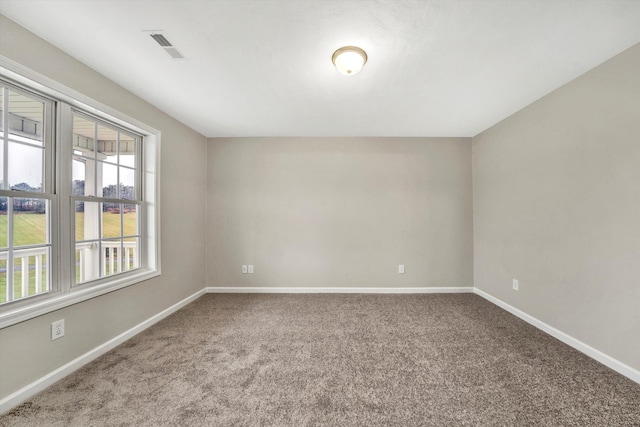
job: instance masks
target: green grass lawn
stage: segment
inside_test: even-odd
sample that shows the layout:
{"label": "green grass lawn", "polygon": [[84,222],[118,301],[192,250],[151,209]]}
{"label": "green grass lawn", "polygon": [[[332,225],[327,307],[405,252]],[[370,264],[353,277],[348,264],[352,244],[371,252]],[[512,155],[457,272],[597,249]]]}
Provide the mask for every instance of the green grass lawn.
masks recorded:
{"label": "green grass lawn", "polygon": [[[14,215],[14,247],[46,243],[46,219],[44,214],[26,213]],[[120,214],[102,213],[103,235],[107,237],[120,237]],[[123,235],[135,235],[137,228],[136,213],[123,213],[124,226]],[[0,303],[6,302],[7,262],[3,260],[0,263]],[[7,215],[0,215],[0,247],[7,247]],[[76,240],[83,240],[84,220],[84,213],[78,212],[76,216]],[[14,272],[14,295],[17,300],[21,295],[22,271],[19,269]],[[29,269],[29,295],[35,294],[35,270]],[[46,283],[46,272],[43,272],[43,287]],[[35,265],[34,257],[30,257],[29,264]],[[20,266],[20,262],[16,262],[16,266]]]}
{"label": "green grass lawn", "polygon": [[[103,236],[106,238],[116,237],[120,237],[120,214],[104,213],[102,215]],[[122,235],[137,235],[136,213],[124,213],[124,231]],[[85,217],[84,213],[78,212],[80,213],[76,213],[76,234],[75,232],[76,241],[84,240],[84,236],[83,234]]]}
{"label": "green grass lawn", "polygon": [[[15,215],[14,234],[14,246],[21,246],[41,243],[45,243],[46,235],[46,229],[45,214],[26,213]],[[5,248],[8,244],[7,239],[8,230],[7,229],[8,218],[5,214],[0,217],[0,245]]]}

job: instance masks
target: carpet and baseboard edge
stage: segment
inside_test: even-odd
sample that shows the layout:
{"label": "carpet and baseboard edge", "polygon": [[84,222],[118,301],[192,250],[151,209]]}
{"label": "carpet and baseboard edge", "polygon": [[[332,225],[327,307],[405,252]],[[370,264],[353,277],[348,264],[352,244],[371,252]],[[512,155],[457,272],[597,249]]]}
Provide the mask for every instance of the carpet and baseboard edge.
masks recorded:
{"label": "carpet and baseboard edge", "polygon": [[597,361],[640,385],[640,371],[633,368],[596,349],[573,337],[522,311],[487,293],[475,287],[474,293],[539,329]]}
{"label": "carpet and baseboard edge", "polygon": [[206,289],[202,289],[124,332],[117,336],[80,356],[15,392],[0,400],[0,415],[5,413],[56,382],[119,345],[198,298],[206,293]]}
{"label": "carpet and baseboard edge", "polygon": [[347,294],[351,293],[370,294],[415,294],[438,293],[474,293],[474,286],[466,287],[404,287],[400,288],[390,287],[206,287],[206,293],[307,293],[312,294],[325,293],[333,293],[338,294],[343,293]]}

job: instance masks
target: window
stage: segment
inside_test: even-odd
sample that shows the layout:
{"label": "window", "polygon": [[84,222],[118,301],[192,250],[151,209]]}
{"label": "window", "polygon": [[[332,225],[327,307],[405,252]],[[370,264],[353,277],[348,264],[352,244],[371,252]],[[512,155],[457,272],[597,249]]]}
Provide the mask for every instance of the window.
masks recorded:
{"label": "window", "polygon": [[159,274],[157,173],[159,146],[159,132],[58,84],[27,70],[11,70],[0,62],[0,328],[149,278]]}
{"label": "window", "polygon": [[138,149],[141,145],[141,138],[122,128],[87,116],[74,110],[73,115],[73,133],[72,137],[73,157],[71,192],[75,214],[73,218],[75,225],[75,283],[79,284],[139,268],[140,228],[138,222],[140,208],[139,159]]}
{"label": "window", "polygon": [[51,269],[49,264],[51,259],[51,211],[52,185],[50,181],[52,136],[53,124],[52,116],[53,102],[2,82],[0,86],[1,115],[0,120],[0,143],[0,303],[5,303],[48,292],[51,288]]}

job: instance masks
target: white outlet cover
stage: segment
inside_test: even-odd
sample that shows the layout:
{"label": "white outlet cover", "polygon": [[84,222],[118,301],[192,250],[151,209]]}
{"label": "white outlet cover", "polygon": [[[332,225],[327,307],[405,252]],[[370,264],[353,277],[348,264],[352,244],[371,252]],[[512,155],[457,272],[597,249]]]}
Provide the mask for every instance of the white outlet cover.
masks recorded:
{"label": "white outlet cover", "polygon": [[398,273],[400,274],[404,274],[405,272],[405,266],[403,265],[399,265],[398,268]]}
{"label": "white outlet cover", "polygon": [[513,279],[513,290],[519,290],[519,281],[517,279]]}
{"label": "white outlet cover", "polygon": [[55,340],[60,338],[64,336],[65,334],[65,326],[64,319],[57,321],[51,323],[51,340]]}
{"label": "white outlet cover", "polygon": [[242,265],[242,273],[245,274],[249,271],[248,270],[247,265]]}
{"label": "white outlet cover", "polygon": [[252,265],[248,265],[248,272],[249,274],[253,274],[254,272],[254,266]]}

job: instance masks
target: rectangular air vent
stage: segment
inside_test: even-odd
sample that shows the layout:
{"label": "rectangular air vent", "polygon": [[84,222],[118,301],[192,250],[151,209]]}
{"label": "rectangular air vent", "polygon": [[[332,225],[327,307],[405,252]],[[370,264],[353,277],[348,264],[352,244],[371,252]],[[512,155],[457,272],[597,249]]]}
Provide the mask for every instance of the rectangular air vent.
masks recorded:
{"label": "rectangular air vent", "polygon": [[165,47],[171,47],[172,45],[166,38],[163,34],[151,34],[151,36],[160,46]]}
{"label": "rectangular air vent", "polygon": [[147,30],[143,32],[149,33],[150,37],[155,40],[157,44],[161,46],[169,56],[174,59],[185,59],[185,57],[178,49],[168,38],[165,33],[161,30]]}

